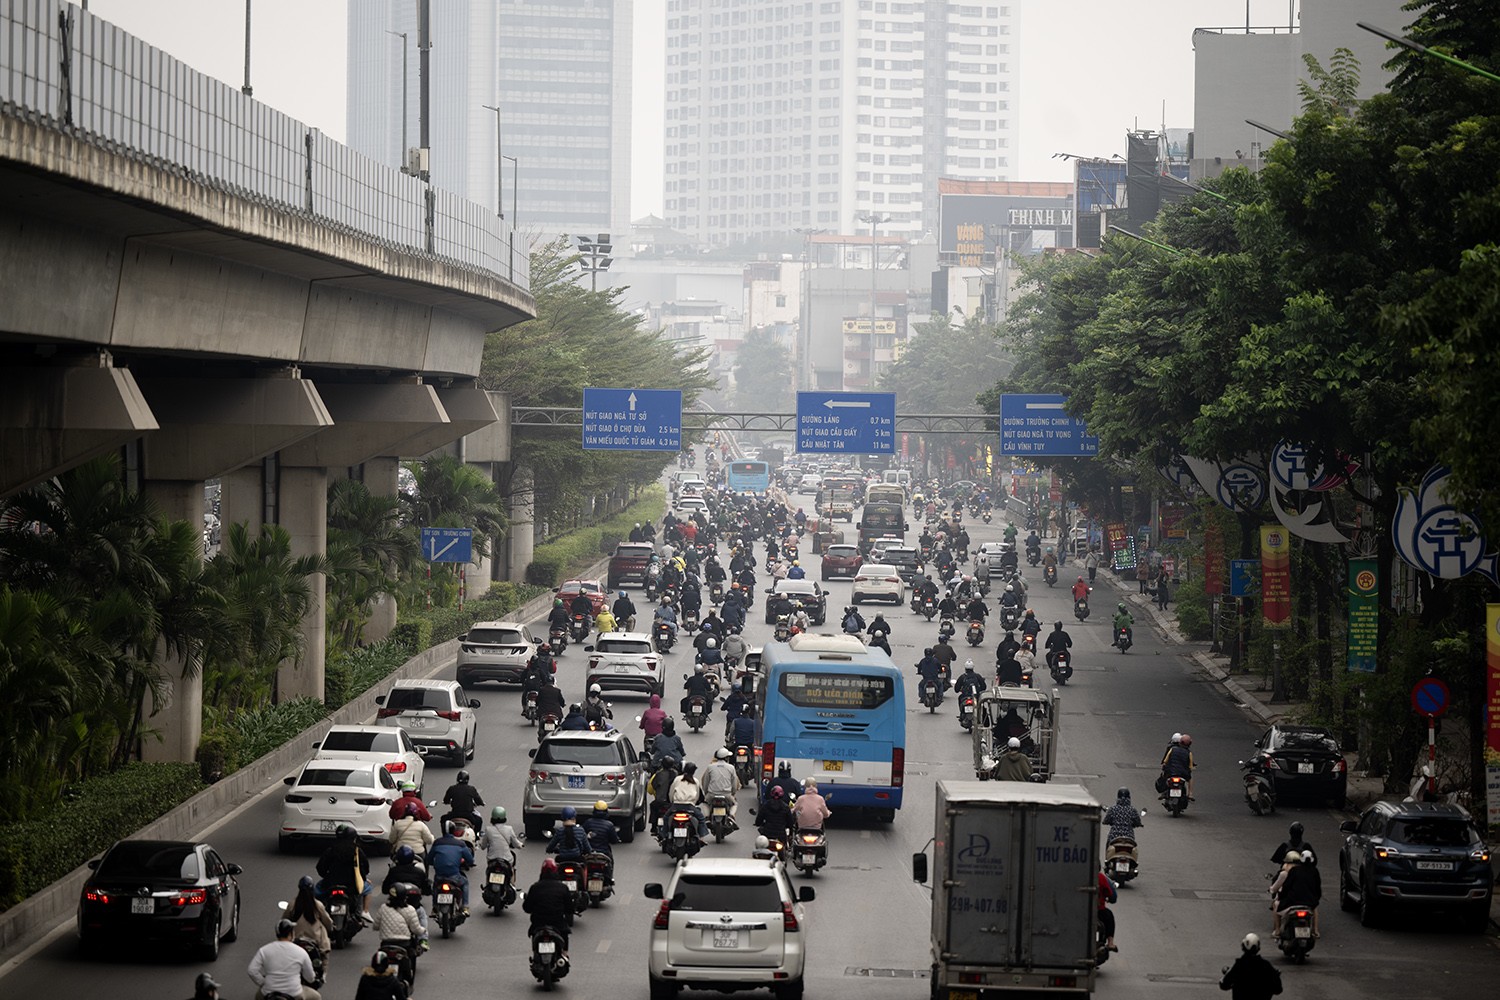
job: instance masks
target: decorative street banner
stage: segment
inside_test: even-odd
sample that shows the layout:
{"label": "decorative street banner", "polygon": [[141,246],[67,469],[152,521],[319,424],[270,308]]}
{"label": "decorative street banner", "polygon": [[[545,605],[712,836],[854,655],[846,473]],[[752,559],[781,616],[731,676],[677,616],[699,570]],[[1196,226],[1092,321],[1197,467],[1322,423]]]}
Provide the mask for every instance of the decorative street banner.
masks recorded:
{"label": "decorative street banner", "polygon": [[1500,604],[1488,604],[1487,609],[1486,650],[1487,670],[1486,727],[1486,758],[1491,765],[1500,765]]}
{"label": "decorative street banner", "polygon": [[1271,628],[1290,627],[1292,610],[1290,587],[1290,566],[1289,533],[1285,527],[1278,525],[1263,525],[1260,529],[1262,574],[1261,597],[1263,624]]}
{"label": "decorative street banner", "polygon": [[1186,517],[1187,510],[1185,505],[1173,504],[1163,504],[1160,515],[1161,521],[1161,538],[1168,540],[1185,540],[1188,536]]}
{"label": "decorative street banner", "polygon": [[1106,542],[1110,564],[1114,570],[1133,569],[1137,563],[1133,537],[1129,535],[1126,524],[1122,522],[1112,522],[1105,525]]}
{"label": "decorative street banner", "polygon": [[1205,568],[1204,574],[1205,594],[1210,595],[1222,595],[1225,591],[1225,558],[1222,528],[1215,518],[1209,517],[1205,524],[1204,546]]}
{"label": "decorative street banner", "polygon": [[1348,574],[1348,591],[1347,668],[1351,671],[1373,673],[1377,668],[1379,589],[1378,563],[1372,559],[1350,560]]}

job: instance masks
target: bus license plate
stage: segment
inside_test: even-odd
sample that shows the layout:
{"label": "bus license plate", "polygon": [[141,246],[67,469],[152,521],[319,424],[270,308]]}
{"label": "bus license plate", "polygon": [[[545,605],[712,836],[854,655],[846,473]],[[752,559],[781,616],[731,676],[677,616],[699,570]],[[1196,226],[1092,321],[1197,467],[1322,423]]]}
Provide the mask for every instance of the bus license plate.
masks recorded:
{"label": "bus license plate", "polygon": [[153,914],[155,907],[155,900],[151,897],[133,897],[131,900],[131,910],[132,914]]}
{"label": "bus license plate", "polygon": [[739,945],[739,930],[713,929],[713,948],[718,949],[737,949]]}
{"label": "bus license plate", "polygon": [[844,769],[844,761],[840,760],[823,760],[822,767],[825,772],[842,772]]}

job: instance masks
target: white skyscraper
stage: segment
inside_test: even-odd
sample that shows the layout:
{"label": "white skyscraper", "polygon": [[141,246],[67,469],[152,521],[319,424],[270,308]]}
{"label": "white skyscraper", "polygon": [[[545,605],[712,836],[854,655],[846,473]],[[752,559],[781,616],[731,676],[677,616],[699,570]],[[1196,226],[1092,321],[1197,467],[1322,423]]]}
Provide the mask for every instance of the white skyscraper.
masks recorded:
{"label": "white skyscraper", "polygon": [[937,227],[937,179],[942,176],[973,180],[1013,180],[1018,129],[1012,100],[1017,77],[1015,16],[1008,5],[872,0],[821,0],[771,3],[764,0],[667,0],[665,216],[671,227],[707,243],[724,245],[810,228],[858,232],[862,213],[884,216],[883,234],[918,236]]}
{"label": "white skyscraper", "polygon": [[[515,199],[520,229],[543,234],[629,232],[632,0],[430,0],[430,175],[435,186],[483,204],[495,205],[509,217]],[[407,107],[406,142],[410,149],[419,146],[418,0],[352,0],[348,17],[348,145],[393,166],[402,162],[403,96]],[[500,107],[501,133],[497,144],[496,113],[485,106]],[[403,43],[407,51],[405,87],[402,79]]]}

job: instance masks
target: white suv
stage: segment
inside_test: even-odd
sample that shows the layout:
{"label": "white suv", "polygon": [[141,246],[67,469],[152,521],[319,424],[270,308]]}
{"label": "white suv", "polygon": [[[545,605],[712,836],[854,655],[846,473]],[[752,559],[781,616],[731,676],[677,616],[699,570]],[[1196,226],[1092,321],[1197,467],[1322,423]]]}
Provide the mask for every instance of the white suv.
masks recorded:
{"label": "white suv", "polygon": [[728,857],[700,857],[680,861],[667,887],[651,882],[643,890],[648,898],[662,900],[652,925],[648,963],[650,1000],[670,1000],[680,988],[727,990],[771,988],[778,1000],[802,1000],[804,986],[805,946],[805,916],[803,904],[814,899],[813,887],[795,889],[780,862]]}
{"label": "white suv", "polygon": [[655,649],[650,636],[644,633],[616,631],[599,635],[594,644],[583,647],[590,655],[586,674],[585,689],[597,683],[605,691],[616,690],[636,691],[648,694],[663,694],[663,674],[662,659]]}
{"label": "white suv", "polygon": [[447,756],[457,767],[473,757],[477,732],[477,710],[481,703],[476,699],[470,699],[459,682],[439,680],[401,680],[394,683],[388,694],[376,698],[378,725],[400,727],[427,756]]}

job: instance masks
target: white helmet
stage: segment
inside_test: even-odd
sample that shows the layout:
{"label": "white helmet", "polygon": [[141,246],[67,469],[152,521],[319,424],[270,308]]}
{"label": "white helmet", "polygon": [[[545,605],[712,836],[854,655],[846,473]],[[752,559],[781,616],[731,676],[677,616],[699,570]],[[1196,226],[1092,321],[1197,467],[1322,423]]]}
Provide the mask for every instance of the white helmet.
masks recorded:
{"label": "white helmet", "polygon": [[1170,742],[1173,744],[1178,744],[1181,740],[1182,736],[1181,732],[1172,734]]}
{"label": "white helmet", "polygon": [[705,645],[707,649],[712,649],[717,647],[717,640],[711,637],[706,640]]}
{"label": "white helmet", "polygon": [[731,755],[729,750],[724,747],[719,747],[714,754],[715,760],[727,760]]}
{"label": "white helmet", "polygon": [[1248,953],[1257,953],[1260,948],[1260,940],[1257,934],[1252,932],[1245,935],[1241,942],[1241,946],[1244,951]]}
{"label": "white helmet", "polygon": [[971,658],[965,660],[965,671],[972,671],[975,666],[974,662]]}
{"label": "white helmet", "polygon": [[602,687],[596,682],[589,687],[588,693],[591,695],[602,694]]}
{"label": "white helmet", "polygon": [[1006,589],[1007,593],[1013,593],[1015,589],[1014,584],[1007,584]]}
{"label": "white helmet", "polygon": [[1018,737],[1010,737],[1007,742],[1007,747],[1010,749],[1018,749],[1022,746]]}
{"label": "white helmet", "polygon": [[700,663],[695,665],[695,673],[699,674],[704,673],[704,665]]}

